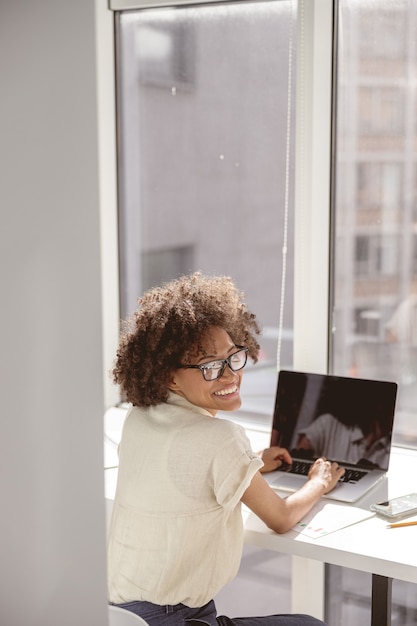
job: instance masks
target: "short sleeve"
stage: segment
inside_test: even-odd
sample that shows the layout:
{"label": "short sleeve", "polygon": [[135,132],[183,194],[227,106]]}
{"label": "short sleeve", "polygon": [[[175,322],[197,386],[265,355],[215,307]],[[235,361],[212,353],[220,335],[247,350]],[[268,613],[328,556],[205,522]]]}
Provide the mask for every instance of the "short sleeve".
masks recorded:
{"label": "short sleeve", "polygon": [[252,451],[250,443],[242,427],[228,422],[230,428],[226,429],[228,433],[223,433],[224,437],[223,443],[219,448],[212,466],[215,494],[217,502],[227,510],[233,510],[240,501],[244,493],[249,486],[255,473],[263,466],[262,460]]}
{"label": "short sleeve", "polygon": [[303,430],[300,431],[300,434],[304,434],[309,440],[316,454],[323,454],[323,451],[326,444],[326,439],[329,435],[332,425],[333,419],[331,415],[326,413],[320,416],[309,426]]}

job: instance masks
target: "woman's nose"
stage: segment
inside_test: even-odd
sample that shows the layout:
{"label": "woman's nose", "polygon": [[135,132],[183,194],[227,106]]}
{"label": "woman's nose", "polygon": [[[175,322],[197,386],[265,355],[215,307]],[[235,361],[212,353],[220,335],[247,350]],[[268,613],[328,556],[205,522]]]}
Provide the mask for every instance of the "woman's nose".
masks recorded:
{"label": "woman's nose", "polygon": [[220,378],[229,377],[233,377],[234,379],[235,373],[230,367],[228,364],[226,364],[223,372]]}

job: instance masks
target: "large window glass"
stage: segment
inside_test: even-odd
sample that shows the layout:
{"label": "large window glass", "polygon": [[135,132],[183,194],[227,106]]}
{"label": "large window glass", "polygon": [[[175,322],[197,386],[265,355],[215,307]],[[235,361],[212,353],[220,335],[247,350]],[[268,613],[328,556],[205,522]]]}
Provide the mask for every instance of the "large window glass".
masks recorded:
{"label": "large window glass", "polygon": [[[338,39],[336,154],[335,168],[336,202],[334,209],[333,308],[335,322],[331,339],[332,370],[336,373],[371,378],[394,380],[399,383],[394,442],[401,445],[417,446],[417,321],[416,220],[417,158],[416,92],[417,78],[417,3],[404,0],[339,0]],[[371,575],[333,566],[328,569],[327,621],[335,626],[370,623]],[[392,606],[392,625],[416,624],[415,585],[394,580]]]}
{"label": "large window glass", "polygon": [[417,442],[417,323],[416,219],[417,157],[416,93],[417,77],[417,3],[404,0],[340,0],[338,40],[336,154],[335,170],[336,190],[333,279],[334,291],[334,327],[331,344],[332,368],[335,373],[399,381],[394,443],[416,446]]}
{"label": "large window glass", "polygon": [[245,294],[248,305],[257,315],[263,329],[260,361],[254,368],[248,366],[243,380],[241,417],[261,421],[270,428],[278,367],[292,366],[294,189],[295,60],[297,4],[294,0],[276,0],[271,2],[219,4],[148,9],[117,14],[117,64],[119,144],[121,307],[123,317],[132,313],[138,296],[146,289],[184,273],[200,270],[205,273],[230,275]]}

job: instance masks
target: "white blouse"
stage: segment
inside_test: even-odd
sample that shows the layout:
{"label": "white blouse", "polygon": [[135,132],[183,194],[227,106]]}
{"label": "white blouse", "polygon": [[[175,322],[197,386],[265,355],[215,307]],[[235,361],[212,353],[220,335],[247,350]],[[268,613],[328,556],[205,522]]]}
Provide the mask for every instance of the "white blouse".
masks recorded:
{"label": "white blouse", "polygon": [[109,533],[108,556],[109,600],[115,603],[144,600],[161,605],[185,604],[190,607],[201,607],[214,597],[218,591],[236,575],[240,563],[243,541],[243,528],[240,500],[255,474],[263,465],[261,459],[254,454],[243,428],[227,420],[215,417],[170,391],[169,402],[145,409],[134,407],[129,410],[124,425],[119,451],[118,482]]}

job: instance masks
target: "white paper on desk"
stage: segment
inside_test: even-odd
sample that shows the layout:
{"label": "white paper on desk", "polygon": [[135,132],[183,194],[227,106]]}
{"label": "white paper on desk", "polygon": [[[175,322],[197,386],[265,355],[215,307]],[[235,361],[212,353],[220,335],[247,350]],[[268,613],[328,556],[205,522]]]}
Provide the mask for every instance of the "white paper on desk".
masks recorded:
{"label": "white paper on desk", "polygon": [[291,529],[305,536],[312,538],[318,538],[369,518],[374,516],[373,512],[348,505],[340,505],[329,503],[324,505],[318,504],[299,522]]}

